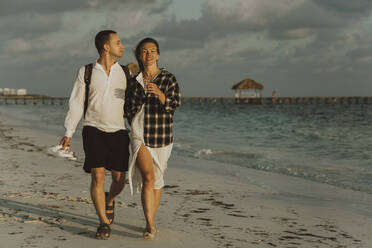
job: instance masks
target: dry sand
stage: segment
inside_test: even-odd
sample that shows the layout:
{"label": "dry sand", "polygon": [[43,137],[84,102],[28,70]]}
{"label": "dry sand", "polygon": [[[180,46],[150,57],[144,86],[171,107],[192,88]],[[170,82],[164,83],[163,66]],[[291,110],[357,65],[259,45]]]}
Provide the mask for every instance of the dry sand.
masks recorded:
{"label": "dry sand", "polygon": [[[231,175],[220,176],[208,172],[219,164],[197,159],[180,157],[171,157],[166,175],[166,185],[157,216],[157,226],[160,231],[155,241],[146,241],[141,238],[144,222],[139,193],[131,197],[128,186],[117,199],[115,222],[112,226],[112,237],[107,241],[95,240],[94,235],[98,222],[89,195],[90,176],[82,171],[83,158],[80,137],[74,137],[72,147],[77,152],[78,160],[74,161],[52,156],[46,152],[47,148],[56,144],[60,137],[19,127],[13,120],[3,120],[0,124],[0,161],[1,165],[0,190],[0,247],[155,247],[283,247],[287,248],[294,247],[353,247],[372,247],[372,212],[369,208],[372,202],[371,195],[290,177],[252,170],[244,169],[249,175],[248,180],[238,180]],[[204,170],[187,169],[201,166]],[[111,180],[107,177],[106,188]]]}

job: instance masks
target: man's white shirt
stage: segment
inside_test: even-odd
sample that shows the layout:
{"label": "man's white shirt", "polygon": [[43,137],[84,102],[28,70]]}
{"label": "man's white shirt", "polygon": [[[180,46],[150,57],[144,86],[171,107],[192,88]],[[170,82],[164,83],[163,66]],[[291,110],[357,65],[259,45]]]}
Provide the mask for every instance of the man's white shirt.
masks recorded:
{"label": "man's white shirt", "polygon": [[[104,132],[115,132],[119,130],[127,129],[124,119],[124,103],[125,91],[127,84],[125,74],[122,68],[117,62],[111,66],[109,75],[107,75],[102,66],[96,62],[93,66],[89,90],[88,107],[83,122],[83,126],[93,126]],[[80,120],[83,117],[86,86],[84,80],[85,66],[80,68],[69,101],[69,109],[65,121],[65,127],[66,129],[65,136],[72,137]]]}

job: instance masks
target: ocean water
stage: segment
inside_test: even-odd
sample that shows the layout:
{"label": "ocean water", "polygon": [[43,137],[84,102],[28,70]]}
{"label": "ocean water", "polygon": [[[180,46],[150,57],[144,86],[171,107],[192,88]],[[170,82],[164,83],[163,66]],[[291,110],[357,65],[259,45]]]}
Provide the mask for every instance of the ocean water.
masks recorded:
{"label": "ocean water", "polygon": [[[244,168],[249,168],[287,175],[372,194],[372,105],[262,105],[204,104],[184,104],[176,111],[174,129],[175,141],[173,154],[180,157],[191,157],[203,160],[215,161]],[[25,127],[38,129],[61,136],[64,134],[63,124],[67,109],[67,105],[1,105],[0,110],[5,110],[10,117],[23,122]],[[80,125],[74,137],[81,135],[81,129]]]}

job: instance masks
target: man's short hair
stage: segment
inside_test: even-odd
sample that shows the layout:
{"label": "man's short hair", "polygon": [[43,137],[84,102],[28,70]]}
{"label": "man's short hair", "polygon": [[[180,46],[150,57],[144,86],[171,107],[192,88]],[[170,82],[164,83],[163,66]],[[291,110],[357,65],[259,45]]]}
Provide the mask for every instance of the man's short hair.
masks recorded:
{"label": "man's short hair", "polygon": [[110,34],[116,34],[116,32],[112,30],[103,30],[99,32],[98,32],[96,36],[95,37],[95,45],[99,54],[101,55],[104,50],[104,46],[108,41],[109,43],[110,38]]}

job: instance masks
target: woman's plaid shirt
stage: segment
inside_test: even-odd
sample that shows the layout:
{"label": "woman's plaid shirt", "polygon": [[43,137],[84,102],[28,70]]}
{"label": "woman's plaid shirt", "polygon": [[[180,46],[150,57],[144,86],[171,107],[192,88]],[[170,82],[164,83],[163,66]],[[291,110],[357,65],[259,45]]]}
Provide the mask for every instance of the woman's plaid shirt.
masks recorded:
{"label": "woman's plaid shirt", "polygon": [[125,113],[130,124],[136,113],[140,111],[142,105],[144,104],[144,141],[146,146],[155,148],[167,146],[173,142],[173,134],[172,130],[173,122],[173,115],[176,109],[180,104],[180,90],[176,79],[174,75],[163,69],[162,69],[153,81],[164,94],[166,98],[164,106],[155,94],[148,93],[146,94],[144,89],[141,84],[137,81],[135,76],[127,86],[125,104]]}

